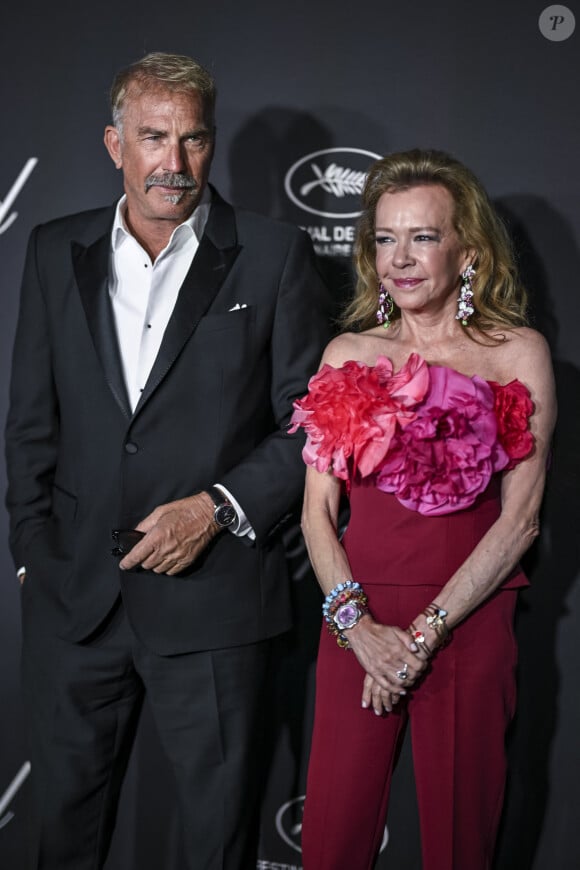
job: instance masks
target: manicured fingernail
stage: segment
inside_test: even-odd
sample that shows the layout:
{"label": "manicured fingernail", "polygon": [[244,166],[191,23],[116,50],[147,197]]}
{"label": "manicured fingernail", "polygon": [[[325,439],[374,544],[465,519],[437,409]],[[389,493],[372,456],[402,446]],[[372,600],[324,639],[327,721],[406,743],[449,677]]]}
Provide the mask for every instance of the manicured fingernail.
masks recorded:
{"label": "manicured fingernail", "polygon": [[418,647],[416,643],[412,642],[409,647],[409,648],[412,652],[416,652],[418,651]]}
{"label": "manicured fingernail", "polygon": [[361,703],[362,708],[365,709],[369,706],[368,705],[366,701],[364,699]]}

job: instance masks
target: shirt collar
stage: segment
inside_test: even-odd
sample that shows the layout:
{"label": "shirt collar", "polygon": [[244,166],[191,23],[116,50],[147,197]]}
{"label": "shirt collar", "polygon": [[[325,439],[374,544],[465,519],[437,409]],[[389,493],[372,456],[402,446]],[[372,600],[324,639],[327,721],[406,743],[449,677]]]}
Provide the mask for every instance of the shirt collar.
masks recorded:
{"label": "shirt collar", "polygon": [[[170,247],[176,235],[189,236],[193,235],[200,241],[206,226],[212,202],[212,197],[210,189],[206,184],[200,202],[188,219],[174,229],[167,246]],[[111,238],[113,252],[117,251],[125,239],[132,237],[125,223],[126,201],[126,195],[122,195],[116,206]]]}

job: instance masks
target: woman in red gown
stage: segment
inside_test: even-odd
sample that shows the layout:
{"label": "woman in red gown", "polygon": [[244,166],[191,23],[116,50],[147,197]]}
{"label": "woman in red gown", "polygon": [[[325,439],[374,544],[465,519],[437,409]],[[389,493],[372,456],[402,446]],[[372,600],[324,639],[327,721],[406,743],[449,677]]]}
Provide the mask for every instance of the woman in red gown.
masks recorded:
{"label": "woman in red gown", "polygon": [[[479,181],[462,164],[442,152],[415,150],[379,159],[368,174],[356,247],[357,291],[344,322],[350,330],[331,341],[305,398],[296,403],[293,423],[307,431],[304,459],[308,463],[303,526],[310,557],[326,600],[317,671],[316,709],[303,826],[304,870],[369,870],[376,860],[386,819],[391,777],[402,735],[409,722],[422,842],[423,870],[487,870],[491,865],[503,798],[506,769],[504,735],[515,710],[516,647],[512,625],[518,589],[528,583],[517,563],[538,533],[547,456],[555,419],[555,392],[549,353],[544,339],[526,325],[526,296],[518,281],[507,235]],[[352,516],[342,543],[337,536],[338,501],[346,488]]]}

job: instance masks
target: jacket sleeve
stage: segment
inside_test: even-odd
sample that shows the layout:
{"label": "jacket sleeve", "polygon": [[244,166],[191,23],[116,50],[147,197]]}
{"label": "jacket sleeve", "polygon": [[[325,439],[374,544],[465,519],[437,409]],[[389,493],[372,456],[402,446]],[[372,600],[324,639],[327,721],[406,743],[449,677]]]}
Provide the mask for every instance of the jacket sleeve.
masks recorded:
{"label": "jacket sleeve", "polygon": [[287,431],[295,399],[305,394],[310,376],[317,370],[323,349],[329,338],[330,309],[328,292],[316,268],[310,238],[303,232],[297,232],[292,238],[280,277],[271,338],[271,403],[275,429],[241,462],[219,481],[233,494],[242,507],[255,532],[258,543],[276,529],[292,509],[299,504],[304,488],[305,468],[301,455],[304,439],[300,432],[290,436]]}
{"label": "jacket sleeve", "polygon": [[10,547],[17,568],[26,563],[27,546],[35,535],[44,525],[51,511],[51,495],[57,456],[58,428],[58,404],[52,372],[50,336],[46,308],[41,286],[38,250],[42,228],[36,228],[31,235],[26,256],[13,354],[8,413],[5,434],[8,486],[6,502],[10,517]]}

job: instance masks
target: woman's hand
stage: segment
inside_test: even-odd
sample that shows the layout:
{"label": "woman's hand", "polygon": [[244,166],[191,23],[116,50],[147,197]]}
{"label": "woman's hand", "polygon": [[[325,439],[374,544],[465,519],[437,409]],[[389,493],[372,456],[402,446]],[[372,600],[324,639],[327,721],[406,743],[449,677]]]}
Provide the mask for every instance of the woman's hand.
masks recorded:
{"label": "woman's hand", "polygon": [[391,712],[393,705],[417,679],[423,672],[429,659],[424,651],[420,650],[407,632],[396,626],[387,626],[376,623],[368,613],[351,629],[346,632],[350,646],[366,673],[363,685],[362,706],[372,708],[380,716],[384,711]]}
{"label": "woman's hand", "polygon": [[377,716],[381,716],[385,713],[391,713],[394,707],[400,700],[402,696],[406,695],[406,690],[401,687],[396,694],[382,688],[370,675],[366,674],[363,683],[362,707],[372,709]]}

